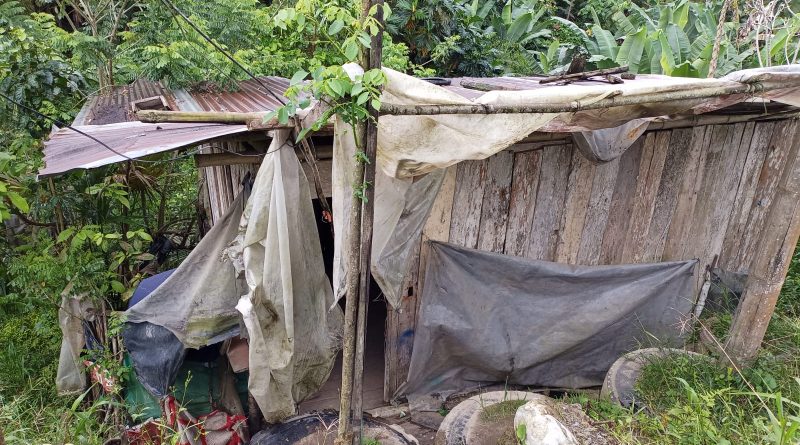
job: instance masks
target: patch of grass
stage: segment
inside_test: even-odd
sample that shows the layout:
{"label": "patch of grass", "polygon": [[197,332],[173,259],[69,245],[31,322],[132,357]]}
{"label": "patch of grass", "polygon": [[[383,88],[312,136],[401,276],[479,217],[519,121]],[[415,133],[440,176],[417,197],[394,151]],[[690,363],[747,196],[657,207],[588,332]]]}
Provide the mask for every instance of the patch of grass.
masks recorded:
{"label": "patch of grass", "polygon": [[[571,401],[581,403],[590,417],[605,424],[623,444],[727,445],[732,444],[795,444],[800,440],[800,382],[798,378],[800,367],[800,319],[778,313],[770,324],[763,350],[754,364],[740,373],[734,369],[722,366],[714,359],[675,354],[653,360],[645,366],[636,386],[637,398],[646,409],[626,409],[607,401],[597,401],[582,397],[572,397]],[[712,321],[711,329],[716,333],[725,333],[731,318],[723,317]]]}
{"label": "patch of grass", "polygon": [[90,404],[84,402],[84,397],[62,397],[57,395],[55,385],[60,347],[60,332],[53,307],[41,307],[24,313],[8,313],[0,319],[0,422],[7,444],[51,444],[70,443],[93,445],[102,443],[109,429],[97,414],[98,409],[108,403],[102,400]]}
{"label": "patch of grass", "polygon": [[511,417],[513,418],[518,408],[525,404],[527,400],[506,400],[501,402],[484,407],[480,414],[481,420],[490,421],[494,421]]}

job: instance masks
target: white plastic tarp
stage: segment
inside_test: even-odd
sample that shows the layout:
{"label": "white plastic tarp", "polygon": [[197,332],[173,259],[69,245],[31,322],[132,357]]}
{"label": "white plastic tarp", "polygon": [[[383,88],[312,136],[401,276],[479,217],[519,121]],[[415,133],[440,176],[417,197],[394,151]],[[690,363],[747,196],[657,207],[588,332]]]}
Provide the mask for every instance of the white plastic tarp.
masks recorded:
{"label": "white plastic tarp", "polygon": [[79,296],[69,296],[65,294],[62,298],[61,305],[58,312],[59,324],[62,334],[62,340],[56,380],[56,388],[59,395],[67,395],[77,393],[86,389],[86,379],[85,368],[82,362],[81,355],[85,345],[85,338],[83,320],[91,321],[94,317],[94,305],[88,298]]}
{"label": "white plastic tarp", "polygon": [[223,340],[236,334],[239,329],[239,316],[234,307],[240,296],[245,293],[246,286],[243,279],[237,276],[233,263],[222,255],[228,245],[237,236],[239,223],[244,205],[244,194],[240,193],[225,214],[212,228],[175,271],[159,287],[137,304],[126,311],[126,321],[130,323],[150,322],[167,328],[188,348],[197,348]]}
{"label": "white plastic tarp", "polygon": [[[411,178],[403,179],[392,178],[376,168],[374,208],[374,224],[371,267],[373,276],[391,305],[396,308],[402,295],[402,287],[409,265],[412,250],[444,178],[444,170],[437,170],[415,180]],[[346,248],[350,234],[351,215],[350,211],[355,171],[354,159],[356,150],[351,127],[338,119],[335,124],[334,152],[332,174],[335,247],[333,277],[336,299],[344,297],[345,289],[347,256]]]}
{"label": "white plastic tarp", "polygon": [[242,316],[249,336],[249,389],[268,422],[278,422],[296,413],[296,403],[317,391],[329,377],[341,339],[342,315],[338,306],[333,305],[333,292],[325,272],[308,183],[291,144],[288,130],[274,132],[272,143],[256,177],[251,194],[239,224],[239,235],[227,253],[243,269],[248,291],[235,306]]}
{"label": "white plastic tarp", "polygon": [[[754,94],[732,94],[694,99],[690,96],[702,93],[711,94],[730,87],[740,87],[744,84],[757,84],[766,89],[757,96],[795,105],[800,104],[800,64],[736,72],[720,79],[700,79],[658,76],[642,76],[622,84],[570,84],[515,91],[501,90],[489,91],[472,101],[448,89],[384,68],[387,80],[382,97],[383,102],[402,105],[453,105],[476,104],[503,106],[519,106],[535,104],[568,105],[587,105],[609,97],[623,99],[640,98],[643,103],[574,112],[468,115],[380,116],[378,136],[378,162],[387,175],[400,178],[411,177],[466,160],[482,159],[498,152],[545,126],[550,131],[588,131],[616,127],[637,119],[707,112],[750,99]],[[664,93],[675,94],[676,100],[664,100]]]}
{"label": "white plastic tarp", "polygon": [[596,163],[603,163],[611,161],[622,155],[646,130],[650,121],[647,119],[636,119],[617,127],[588,131],[577,132],[573,133],[573,140],[583,156],[589,160]]}

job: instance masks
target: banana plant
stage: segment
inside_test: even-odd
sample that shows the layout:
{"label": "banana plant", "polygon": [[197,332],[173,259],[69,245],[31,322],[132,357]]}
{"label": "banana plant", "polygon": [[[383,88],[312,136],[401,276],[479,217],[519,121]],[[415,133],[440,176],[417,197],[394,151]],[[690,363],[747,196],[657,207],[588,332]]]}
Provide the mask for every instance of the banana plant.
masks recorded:
{"label": "banana plant", "polygon": [[[599,68],[627,65],[632,73],[649,73],[685,77],[707,77],[717,26],[718,10],[700,3],[679,0],[646,10],[634,4],[628,13],[618,12],[613,15],[613,29],[609,30],[603,28],[596,14],[587,48],[592,55],[589,61]],[[725,22],[716,75],[723,75],[742,67],[754,52],[748,44],[736,41],[739,23]],[[787,29],[786,39],[776,40],[775,51],[780,51],[782,43],[789,40],[792,31]]]}

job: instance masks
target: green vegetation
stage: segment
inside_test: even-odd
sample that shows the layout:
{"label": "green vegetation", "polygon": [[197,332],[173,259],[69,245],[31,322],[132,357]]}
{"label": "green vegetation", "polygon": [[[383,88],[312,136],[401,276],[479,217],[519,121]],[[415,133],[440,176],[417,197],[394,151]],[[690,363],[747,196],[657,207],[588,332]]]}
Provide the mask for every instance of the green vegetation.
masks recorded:
{"label": "green vegetation", "polygon": [[[797,313],[800,303],[797,286],[800,251],[797,251],[780,299],[781,303],[769,326],[763,349],[752,367],[740,370],[700,358],[681,355],[672,355],[656,360],[646,366],[637,387],[637,397],[641,406],[628,410],[606,401],[589,400],[585,397],[575,397],[593,418],[606,422],[617,437],[625,444],[794,444],[800,440],[800,320]],[[722,337],[730,325],[730,315],[703,320],[714,334]]]}
{"label": "green vegetation", "polygon": [[504,419],[508,417],[513,417],[519,407],[523,406],[527,401],[523,399],[517,400],[506,400],[490,405],[484,407],[480,414],[481,420],[490,421],[495,421],[500,419]]}
{"label": "green vegetation", "polygon": [[[55,395],[54,383],[60,340],[56,307],[65,288],[117,310],[124,308],[132,290],[145,274],[174,267],[200,238],[202,221],[197,209],[199,179],[192,159],[168,153],[133,162],[36,181],[36,171],[42,166],[41,142],[54,125],[35,111],[67,123],[72,120],[87,97],[140,78],[159,80],[172,87],[228,89],[249,75],[236,64],[255,74],[292,77],[291,103],[275,115],[285,121],[304,105],[304,94],[332,100],[332,109],[352,124],[365,118],[368,105],[378,105],[378,91],[385,78],[375,70],[352,81],[339,66],[356,59],[376,33],[383,32],[384,66],[420,76],[524,75],[561,72],[575,57],[585,57],[587,69],[629,64],[635,72],[704,77],[709,71],[716,35],[721,31],[717,76],[739,68],[794,62],[800,51],[800,21],[788,2],[735,2],[728,12],[721,15],[722,1],[590,0],[582,2],[543,0],[398,0],[386,2],[387,30],[380,31],[373,20],[360,21],[360,2],[344,0],[172,0],[198,28],[190,27],[165,0],[31,0],[0,2],[0,225],[0,398],[0,426],[8,443],[100,443],[114,432],[104,418],[116,399]],[[772,436],[791,427],[800,397],[796,357],[800,343],[800,266],[794,263],[758,365],[743,375],[690,365],[654,367],[641,389],[658,414],[630,413],[592,402],[591,412],[613,420],[621,435],[637,440],[650,437],[680,443],[710,443],[709,434],[732,442]],[[102,358],[120,376],[125,371],[116,356]],[[675,437],[703,433],[707,441],[682,442]],[[718,318],[712,328],[721,335],[730,319]],[[167,241],[173,247],[165,255],[154,255]],[[237,64],[214,48],[225,48]]]}

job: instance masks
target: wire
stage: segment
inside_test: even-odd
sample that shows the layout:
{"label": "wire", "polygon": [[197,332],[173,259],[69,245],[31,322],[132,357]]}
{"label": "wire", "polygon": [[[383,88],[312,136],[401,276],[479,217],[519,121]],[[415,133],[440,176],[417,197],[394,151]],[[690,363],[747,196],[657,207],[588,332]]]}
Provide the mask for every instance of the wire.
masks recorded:
{"label": "wire", "polygon": [[199,34],[210,44],[260,85],[276,100],[282,105],[286,105],[286,102],[282,99],[274,92],[259,78],[255,75],[226,51],[195,24],[179,9],[169,0],[161,0],[165,5],[175,11],[179,15]]}
{"label": "wire", "polygon": [[[113,153],[129,161],[134,161],[134,158],[131,158],[120,152],[112,148],[97,138],[78,129],[55,118],[48,116],[33,108],[16,101],[1,92],[0,97],[13,104],[44,119],[52,122],[61,127],[67,128],[94,141]],[[152,163],[157,161],[148,161]],[[146,162],[145,160],[140,162]]]}
{"label": "wire", "polygon": [[20,108],[36,115],[55,124],[60,127],[69,129],[92,140],[111,152],[123,158],[128,161],[152,164],[156,164],[178,160],[191,156],[199,152],[199,148],[179,156],[164,160],[147,160],[132,158],[112,148],[97,138],[57,119],[44,114],[33,108],[16,101],[1,92],[0,97]]}

